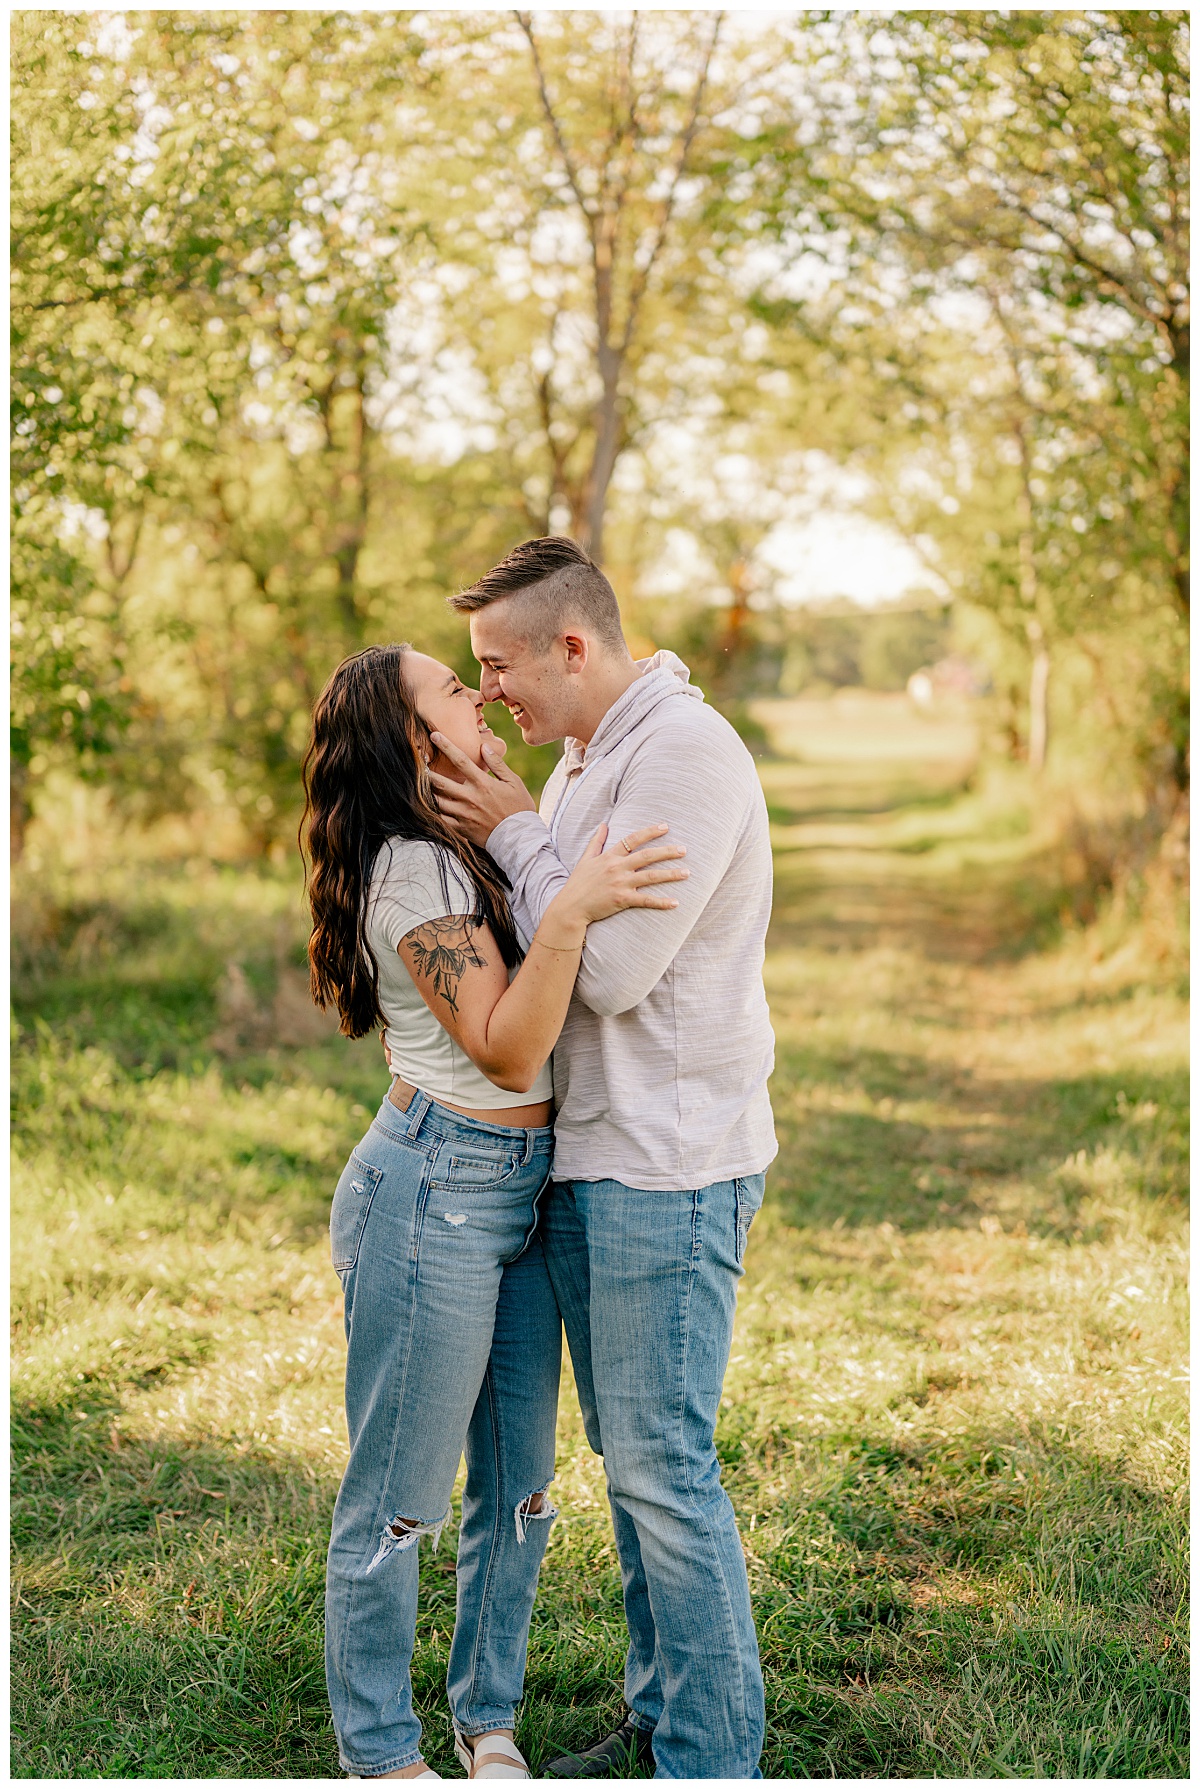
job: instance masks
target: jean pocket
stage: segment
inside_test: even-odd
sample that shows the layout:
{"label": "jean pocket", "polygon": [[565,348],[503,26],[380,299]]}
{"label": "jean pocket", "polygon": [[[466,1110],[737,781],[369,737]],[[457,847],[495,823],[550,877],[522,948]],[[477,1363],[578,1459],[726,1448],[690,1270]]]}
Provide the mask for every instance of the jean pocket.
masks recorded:
{"label": "jean pocket", "polygon": [[739,1266],[743,1263],[748,1234],[753,1218],[761,1207],[764,1194],[764,1175],[735,1180],[736,1212],[736,1259]]}
{"label": "jean pocket", "polygon": [[455,1153],[438,1156],[433,1165],[430,1185],[445,1190],[496,1187],[511,1179],[522,1165],[523,1152],[507,1149],[492,1156]]}
{"label": "jean pocket", "polygon": [[371,1202],[382,1178],[381,1170],[363,1161],[353,1152],[338,1182],[331,1209],[330,1230],[332,1262],[336,1272],[343,1273],[355,1266]]}

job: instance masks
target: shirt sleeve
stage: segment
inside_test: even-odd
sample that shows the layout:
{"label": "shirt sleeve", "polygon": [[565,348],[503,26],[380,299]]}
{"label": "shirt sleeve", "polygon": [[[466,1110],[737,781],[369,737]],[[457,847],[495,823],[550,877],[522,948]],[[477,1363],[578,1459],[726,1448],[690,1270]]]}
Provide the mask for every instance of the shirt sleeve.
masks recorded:
{"label": "shirt sleeve", "polygon": [[[662,886],[679,904],[674,910],[630,909],[588,927],[575,994],[599,1015],[619,1015],[640,1003],[661,979],[726,872],[747,821],[751,794],[746,777],[716,754],[706,757],[703,783],[698,783],[696,755],[689,753],[669,754],[646,751],[634,757],[621,779],[615,807],[608,818],[610,849],[620,849],[619,839],[637,829],[665,820],[671,825],[665,840],[687,846],[688,880]],[[488,851],[507,873],[535,927],[571,872],[558,856],[547,825],[536,815],[524,811],[504,819],[488,839]]]}
{"label": "shirt sleeve", "polygon": [[370,922],[394,950],[408,933],[429,920],[452,914],[466,914],[475,910],[475,895],[468,874],[452,855],[424,840],[389,840],[381,849],[382,864],[373,875],[369,911]]}

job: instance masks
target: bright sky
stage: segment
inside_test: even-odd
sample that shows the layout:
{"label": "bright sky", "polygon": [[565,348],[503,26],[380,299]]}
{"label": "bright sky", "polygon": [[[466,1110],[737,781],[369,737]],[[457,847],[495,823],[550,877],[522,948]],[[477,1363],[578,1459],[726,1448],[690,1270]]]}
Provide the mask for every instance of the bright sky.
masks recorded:
{"label": "bright sky", "polygon": [[764,561],[781,574],[775,590],[783,603],[801,605],[845,596],[869,608],[921,589],[944,593],[941,581],[899,535],[864,515],[830,511],[803,522],[778,524],[759,552]]}

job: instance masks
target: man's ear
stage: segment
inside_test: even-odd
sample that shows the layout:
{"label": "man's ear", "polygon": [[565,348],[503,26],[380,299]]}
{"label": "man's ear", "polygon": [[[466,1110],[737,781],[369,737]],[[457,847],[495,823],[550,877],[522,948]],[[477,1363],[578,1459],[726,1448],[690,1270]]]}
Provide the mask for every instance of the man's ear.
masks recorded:
{"label": "man's ear", "polygon": [[569,633],[560,638],[560,643],[565,653],[564,669],[569,674],[579,674],[586,668],[589,657],[589,643],[585,636]]}

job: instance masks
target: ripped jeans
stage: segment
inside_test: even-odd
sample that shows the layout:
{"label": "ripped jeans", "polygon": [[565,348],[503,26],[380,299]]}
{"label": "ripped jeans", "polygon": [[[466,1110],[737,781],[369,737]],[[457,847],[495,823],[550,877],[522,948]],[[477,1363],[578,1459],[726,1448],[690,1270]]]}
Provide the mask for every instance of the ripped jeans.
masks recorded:
{"label": "ripped jeans", "polygon": [[553,1508],[541,1494],[552,1479],[562,1330],[540,1243],[533,1233],[552,1155],[552,1130],[504,1128],[459,1117],[418,1091],[405,1113],[386,1099],[340,1177],[331,1212],[332,1259],[344,1286],[348,1349],[345,1398],[351,1454],[336,1502],[327,1564],[325,1669],[341,1764],[352,1775],[380,1775],[419,1758],[421,1728],[412,1706],[410,1671],[417,1610],[419,1537],[436,1547],[461,1456],[468,1460],[457,1568],[457,1613],[446,1684],[455,1728],[469,1736],[512,1725],[523,1683],[529,1622]]}

